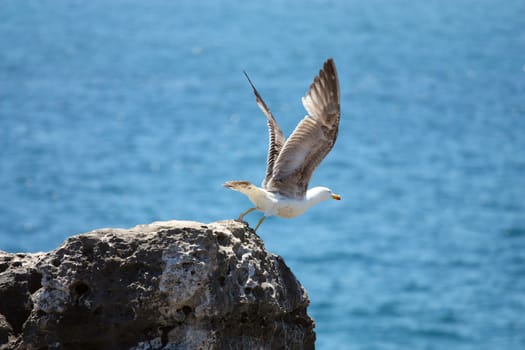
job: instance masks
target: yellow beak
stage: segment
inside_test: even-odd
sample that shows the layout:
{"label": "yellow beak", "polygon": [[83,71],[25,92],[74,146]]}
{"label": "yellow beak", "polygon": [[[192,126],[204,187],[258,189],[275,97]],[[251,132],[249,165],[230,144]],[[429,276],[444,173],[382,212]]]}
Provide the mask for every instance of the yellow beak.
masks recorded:
{"label": "yellow beak", "polygon": [[337,200],[341,200],[341,196],[337,194],[333,194],[332,197],[333,199]]}

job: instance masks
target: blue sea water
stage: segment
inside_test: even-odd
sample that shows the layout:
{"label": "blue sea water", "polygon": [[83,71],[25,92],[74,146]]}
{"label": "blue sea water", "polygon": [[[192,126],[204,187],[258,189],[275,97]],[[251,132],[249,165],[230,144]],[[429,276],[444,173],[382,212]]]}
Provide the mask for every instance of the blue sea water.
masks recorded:
{"label": "blue sea water", "polygon": [[[319,349],[525,349],[525,15],[525,2],[519,0],[339,1],[267,1],[263,2],[219,1],[4,1],[0,2],[0,249],[12,252],[52,250],[70,235],[102,227],[128,227],[157,220],[181,219],[205,222],[234,218],[250,205],[246,198],[221,186],[226,180],[243,179],[259,183],[264,175],[267,140],[266,125],[242,71],[246,70],[288,135],[305,113],[299,101],[326,58],[334,57],[338,69],[342,94],[342,116],[338,142],[312,178],[312,185],[326,185],[344,197],[341,202],[325,202],[297,219],[268,218],[259,231],[268,249],[282,256],[309,292]],[[260,216],[253,214],[247,217],[253,226]]]}

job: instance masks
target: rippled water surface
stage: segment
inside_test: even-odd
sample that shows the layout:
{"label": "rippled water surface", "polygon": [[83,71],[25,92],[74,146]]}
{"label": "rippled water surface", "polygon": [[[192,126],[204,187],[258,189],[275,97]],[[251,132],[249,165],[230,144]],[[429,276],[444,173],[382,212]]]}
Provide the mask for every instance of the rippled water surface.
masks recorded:
{"label": "rippled water surface", "polygon": [[[157,220],[182,219],[206,222],[232,218],[250,206],[245,197],[220,187],[225,180],[244,179],[259,183],[264,175],[267,135],[265,120],[241,71],[246,69],[287,134],[305,113],[299,101],[326,57],[334,57],[339,71],[342,94],[342,117],[338,143],[311,180],[313,185],[326,185],[342,195],[343,201],[323,203],[296,220],[269,218],[258,231],[270,250],[283,256],[308,291],[320,349],[525,349],[525,15],[524,1],[289,1],[241,2],[203,1],[1,1],[0,7],[0,249],[11,252],[52,250],[70,235],[102,227],[128,227]],[[248,218],[253,226],[259,216],[252,213]]]}

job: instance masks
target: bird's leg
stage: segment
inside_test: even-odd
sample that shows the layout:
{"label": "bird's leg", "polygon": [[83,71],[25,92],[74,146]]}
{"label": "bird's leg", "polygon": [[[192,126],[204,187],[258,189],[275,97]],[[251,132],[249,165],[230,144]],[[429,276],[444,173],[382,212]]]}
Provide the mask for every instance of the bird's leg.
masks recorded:
{"label": "bird's leg", "polygon": [[242,222],[244,218],[244,216],[250,213],[256,209],[257,208],[254,207],[250,208],[246,211],[241,214],[240,215],[238,219],[238,221],[241,221]]}
{"label": "bird's leg", "polygon": [[258,222],[254,230],[254,231],[258,231],[257,230],[262,223],[266,218],[266,216],[263,216]]}

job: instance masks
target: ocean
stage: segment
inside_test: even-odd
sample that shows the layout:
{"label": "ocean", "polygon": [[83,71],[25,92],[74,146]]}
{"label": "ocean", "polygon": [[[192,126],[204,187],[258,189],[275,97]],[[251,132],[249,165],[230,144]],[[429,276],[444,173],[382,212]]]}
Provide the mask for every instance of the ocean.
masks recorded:
{"label": "ocean", "polygon": [[[312,177],[311,185],[325,185],[341,195],[343,200],[324,202],[296,219],[268,218],[258,231],[269,250],[282,256],[306,289],[311,300],[310,314],[316,321],[317,349],[525,349],[525,15],[525,2],[517,0],[342,1],[100,1],[48,1],[6,0],[0,2],[0,251],[32,252],[52,250],[69,236],[103,227],[129,227],[158,220],[182,219],[209,222],[235,218],[251,205],[243,195],[221,187],[227,180],[247,180],[259,184],[264,176],[267,144],[267,127],[242,70],[247,72],[288,136],[305,113],[300,99],[326,59],[333,56],[339,72],[342,114],[337,144]],[[246,219],[254,226],[261,214],[251,213]]]}

